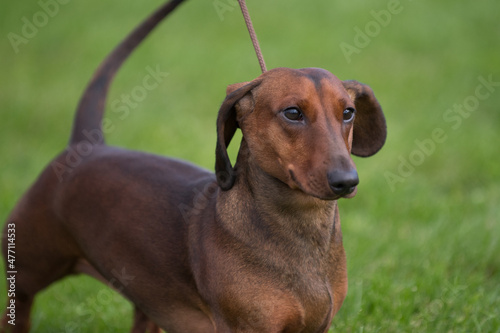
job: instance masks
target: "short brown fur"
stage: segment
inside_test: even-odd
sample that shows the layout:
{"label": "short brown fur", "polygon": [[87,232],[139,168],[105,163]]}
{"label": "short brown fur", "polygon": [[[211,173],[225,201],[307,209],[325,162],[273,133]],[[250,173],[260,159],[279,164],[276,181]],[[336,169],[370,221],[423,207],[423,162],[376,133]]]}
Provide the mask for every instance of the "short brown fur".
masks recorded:
{"label": "short brown fur", "polygon": [[[357,175],[350,153],[368,157],[378,151],[385,142],[385,122],[381,109],[370,88],[355,81],[341,81],[326,70],[277,68],[264,73],[253,81],[230,86],[219,112],[217,124],[216,175],[185,162],[144,153],[105,146],[100,127],[102,112],[87,112],[84,104],[78,111],[69,147],[48,166],[10,214],[6,224],[14,224],[16,231],[16,268],[19,272],[16,283],[16,327],[8,324],[9,317],[4,316],[2,332],[28,332],[30,307],[36,293],[66,275],[83,272],[106,282],[134,303],[137,308],[132,332],[157,331],[159,327],[170,333],[250,332],[261,333],[326,333],[347,292],[347,274],[337,202],[339,198],[355,196]],[[64,165],[72,151],[81,148],[86,136],[81,133],[91,133],[93,140],[90,153],[68,172],[60,175],[54,167]],[[241,129],[243,137],[234,168],[228,158],[226,149],[237,128]],[[93,98],[92,105],[104,105],[107,85],[114,74],[97,72],[94,81],[106,76],[106,82]],[[286,118],[290,108],[301,112],[301,119],[293,120]],[[354,120],[346,119],[345,109],[357,111]],[[8,245],[4,237],[3,250],[5,256]],[[90,98],[87,91],[82,100]]]}

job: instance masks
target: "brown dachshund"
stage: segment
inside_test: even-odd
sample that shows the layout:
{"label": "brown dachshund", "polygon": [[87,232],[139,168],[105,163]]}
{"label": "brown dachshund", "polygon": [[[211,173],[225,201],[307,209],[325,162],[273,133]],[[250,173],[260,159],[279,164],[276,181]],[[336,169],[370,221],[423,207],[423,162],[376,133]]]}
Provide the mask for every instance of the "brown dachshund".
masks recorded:
{"label": "brown dachshund", "polygon": [[[35,294],[55,281],[71,274],[84,272],[104,281],[134,303],[136,310],[133,332],[156,330],[155,324],[170,333],[250,332],[261,333],[313,333],[327,332],[347,293],[347,276],[337,199],[354,197],[359,177],[350,155],[371,156],[383,146],[386,136],[385,120],[380,106],[369,87],[354,81],[341,81],[326,70],[314,68],[299,69],[277,68],[266,72],[251,82],[230,85],[217,117],[216,174],[185,162],[158,156],[111,147],[104,144],[101,123],[108,87],[120,65],[147,34],[183,0],[168,2],[134,31],[103,63],[90,83],[80,103],[68,148],[51,162],[8,217],[4,231],[3,252],[7,261],[10,235],[15,231],[15,265],[6,269],[16,271],[15,291],[7,305],[15,304],[15,326],[11,325],[13,312],[8,309],[3,319],[3,332],[25,332],[29,331],[29,313]],[[237,128],[241,129],[243,137],[235,166],[231,164],[226,149]]]}

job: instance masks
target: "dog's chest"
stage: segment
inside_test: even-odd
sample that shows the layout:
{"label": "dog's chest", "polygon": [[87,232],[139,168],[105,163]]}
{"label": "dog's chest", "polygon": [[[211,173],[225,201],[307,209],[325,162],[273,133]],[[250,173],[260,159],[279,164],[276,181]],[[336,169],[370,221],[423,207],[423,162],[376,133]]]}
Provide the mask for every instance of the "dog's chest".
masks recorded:
{"label": "dog's chest", "polygon": [[[280,276],[273,274],[268,275],[264,272],[259,276],[246,273],[245,277],[241,277],[240,284],[225,289],[227,298],[221,303],[227,306],[229,318],[238,318],[235,327],[241,328],[249,325],[254,329],[259,327],[268,328],[275,325],[276,331],[283,332],[319,333],[326,332],[332,317],[333,307],[333,296],[330,284],[317,274],[311,274],[303,273],[300,269],[296,271],[304,274],[299,275]],[[230,312],[237,309],[234,314]]]}
{"label": "dog's chest", "polygon": [[333,294],[330,284],[324,276],[319,276],[315,273],[311,274],[304,273],[301,277],[292,287],[291,292],[296,293],[296,298],[303,310],[305,328],[300,332],[312,332],[310,333],[324,332],[331,321],[333,308]]}

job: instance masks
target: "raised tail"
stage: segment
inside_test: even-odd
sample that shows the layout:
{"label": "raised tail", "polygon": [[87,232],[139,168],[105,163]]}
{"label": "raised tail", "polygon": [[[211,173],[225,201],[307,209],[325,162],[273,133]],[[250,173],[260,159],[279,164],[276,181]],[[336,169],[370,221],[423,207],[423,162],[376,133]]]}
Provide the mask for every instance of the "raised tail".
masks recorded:
{"label": "raised tail", "polygon": [[123,63],[133,51],[156,26],[160,22],[180,4],[183,0],[171,0],[162,6],[149,17],[145,20],[122,41],[108,56],[101,64],[90,81],[80,101],[76,112],[69,144],[75,144],[81,141],[88,140],[89,136],[93,138],[92,143],[97,144],[104,144],[104,139],[101,124],[106,103],[107,94],[110,84],[116,73]]}

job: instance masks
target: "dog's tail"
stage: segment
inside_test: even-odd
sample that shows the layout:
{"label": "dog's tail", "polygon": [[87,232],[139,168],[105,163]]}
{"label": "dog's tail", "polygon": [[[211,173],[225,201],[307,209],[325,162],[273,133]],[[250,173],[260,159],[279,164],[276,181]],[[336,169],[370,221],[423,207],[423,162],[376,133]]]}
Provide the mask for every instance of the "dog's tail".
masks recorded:
{"label": "dog's tail", "polygon": [[162,6],[144,21],[121,42],[108,56],[100,65],[86,89],[81,99],[76,112],[71,136],[69,144],[71,145],[85,140],[88,141],[90,136],[92,144],[104,144],[104,138],[101,124],[105,107],[107,94],[110,84],[119,68],[127,58],[142,41],[156,26],[160,22],[180,4],[183,0],[171,0]]}

